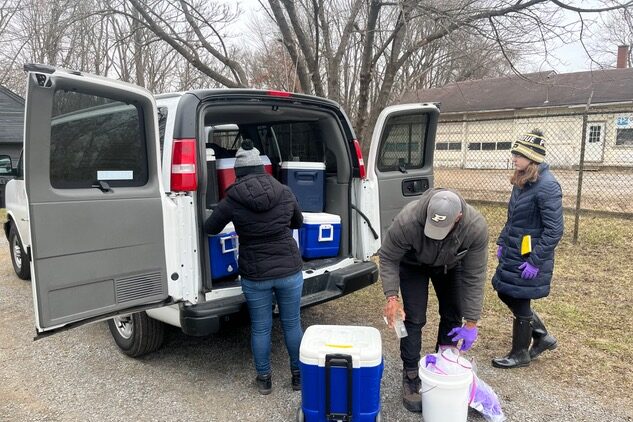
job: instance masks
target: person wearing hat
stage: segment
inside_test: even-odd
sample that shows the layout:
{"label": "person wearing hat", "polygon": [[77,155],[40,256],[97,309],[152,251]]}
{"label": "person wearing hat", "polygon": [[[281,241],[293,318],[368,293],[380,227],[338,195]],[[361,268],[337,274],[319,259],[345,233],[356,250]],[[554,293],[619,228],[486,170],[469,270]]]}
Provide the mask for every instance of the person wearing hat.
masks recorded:
{"label": "person wearing hat", "polygon": [[301,390],[299,363],[299,347],[303,334],[300,318],[300,303],[303,285],[302,267],[303,263],[297,244],[292,235],[292,229],[301,228],[303,218],[298,202],[290,189],[265,172],[258,149],[254,147],[251,140],[245,139],[235,157],[236,182],[228,188],[225,196],[205,223],[205,231],[209,234],[217,234],[232,220],[239,239],[238,271],[241,277],[241,284],[251,319],[251,346],[257,375],[255,380],[260,394],[269,394],[272,389],[272,372],[270,363],[273,295],[278,306],[286,347],[290,358],[291,382],[293,390]]}
{"label": "person wearing hat", "polygon": [[422,408],[418,370],[421,350],[421,331],[426,322],[429,280],[432,284],[439,302],[440,321],[435,344],[436,350],[456,345],[461,340],[461,350],[465,351],[471,348],[478,335],[477,323],[481,314],[486,276],[488,250],[488,226],[482,215],[454,191],[442,189],[431,189],[424,193],[418,200],[408,204],[397,215],[385,235],[378,253],[380,261],[380,275],[386,300],[384,312],[388,325],[392,327],[396,318],[402,317],[409,335],[400,339],[400,350],[403,363],[403,406],[411,412],[421,412]]}
{"label": "person wearing hat", "polygon": [[492,284],[499,297],[508,307],[514,315],[511,350],[506,356],[492,359],[492,365],[499,368],[512,368],[530,365],[530,361],[545,351],[555,349],[558,341],[549,333],[541,319],[531,307],[532,300],[548,296],[554,265],[554,251],[563,234],[563,212],[561,187],[547,165],[544,161],[546,153],[545,139],[541,130],[535,128],[515,142],[511,150],[512,160],[515,170],[511,178],[512,190],[508,207],[507,220],[497,241],[498,266],[492,280]]}

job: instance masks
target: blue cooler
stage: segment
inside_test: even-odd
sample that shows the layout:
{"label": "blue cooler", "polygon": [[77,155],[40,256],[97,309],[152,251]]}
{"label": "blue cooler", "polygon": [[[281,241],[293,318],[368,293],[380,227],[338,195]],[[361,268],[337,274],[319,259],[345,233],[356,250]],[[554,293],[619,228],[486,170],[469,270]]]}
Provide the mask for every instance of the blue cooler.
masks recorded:
{"label": "blue cooler", "polygon": [[305,331],[300,348],[300,360],[302,387],[302,401],[301,412],[306,422],[322,422],[334,420],[361,422],[375,422],[380,415],[380,387],[384,364],[382,357],[382,349],[380,333],[376,328],[359,326],[346,326],[312,325]]}
{"label": "blue cooler", "polygon": [[295,195],[302,211],[309,212],[322,212],[324,209],[325,198],[324,194],[325,184],[325,164],[321,162],[302,162],[286,161],[281,163],[281,182],[289,187]]}
{"label": "blue cooler", "polygon": [[213,279],[218,279],[232,275],[237,274],[238,266],[237,262],[238,256],[238,249],[239,245],[238,238],[232,223],[229,223],[219,234],[208,237],[209,244],[211,271],[211,275]]}
{"label": "blue cooler", "polygon": [[329,257],[334,257],[338,255],[340,241],[341,223],[340,216],[326,213],[303,213],[303,224],[299,231],[299,245],[302,256],[307,259]]}

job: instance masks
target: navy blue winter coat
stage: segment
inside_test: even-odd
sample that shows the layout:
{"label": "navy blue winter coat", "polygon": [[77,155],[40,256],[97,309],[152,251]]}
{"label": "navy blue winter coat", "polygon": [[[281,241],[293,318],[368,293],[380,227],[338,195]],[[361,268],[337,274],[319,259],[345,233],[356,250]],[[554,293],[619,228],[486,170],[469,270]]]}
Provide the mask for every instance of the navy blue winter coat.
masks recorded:
{"label": "navy blue winter coat", "polygon": [[[507,221],[496,243],[502,247],[502,253],[492,283],[495,290],[510,297],[522,299],[534,299],[545,297],[549,294],[554,262],[554,250],[563,235],[563,219],[562,192],[559,184],[551,172],[547,163],[539,164],[539,176],[536,182],[526,184],[523,188],[513,187],[508,207]],[[526,261],[540,269],[536,279],[526,280],[521,278],[522,271],[518,267]],[[523,235],[531,234],[532,252],[526,257],[521,256],[521,244]]]}

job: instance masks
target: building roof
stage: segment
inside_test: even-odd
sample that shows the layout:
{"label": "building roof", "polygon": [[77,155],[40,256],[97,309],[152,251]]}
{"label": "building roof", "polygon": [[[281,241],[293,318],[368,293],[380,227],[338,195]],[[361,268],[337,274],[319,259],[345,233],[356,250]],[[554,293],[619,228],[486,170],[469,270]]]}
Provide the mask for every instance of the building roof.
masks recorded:
{"label": "building roof", "polygon": [[624,102],[633,102],[633,68],[626,68],[558,74],[552,71],[527,74],[520,76],[515,75],[501,78],[475,80],[449,84],[443,87],[410,92],[402,97],[399,103],[423,102],[440,102],[442,112],[467,112],[501,110],[512,110],[529,108],[580,105],[585,105],[593,89],[592,104]]}
{"label": "building roof", "polygon": [[13,143],[22,143],[23,133],[24,107],[24,99],[7,88],[0,86],[0,144]]}

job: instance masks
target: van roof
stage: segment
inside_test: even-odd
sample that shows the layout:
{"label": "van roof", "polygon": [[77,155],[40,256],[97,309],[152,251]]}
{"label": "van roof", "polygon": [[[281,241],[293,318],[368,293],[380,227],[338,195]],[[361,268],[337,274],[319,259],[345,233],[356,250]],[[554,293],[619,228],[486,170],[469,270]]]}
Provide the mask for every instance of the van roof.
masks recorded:
{"label": "van roof", "polygon": [[192,94],[202,100],[211,97],[242,97],[267,98],[286,99],[291,101],[296,100],[303,102],[326,104],[333,107],[340,108],[339,104],[332,100],[317,96],[298,93],[294,93],[282,91],[244,88],[219,88],[217,89],[199,89],[180,92],[168,93],[164,93],[155,95],[155,99],[163,99],[181,96],[185,94]]}

